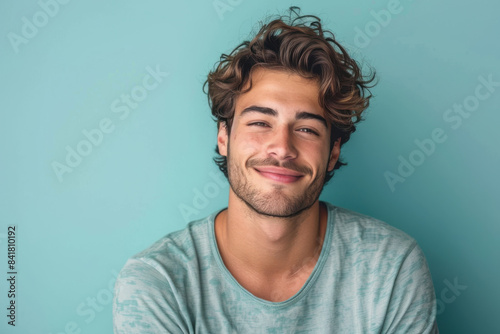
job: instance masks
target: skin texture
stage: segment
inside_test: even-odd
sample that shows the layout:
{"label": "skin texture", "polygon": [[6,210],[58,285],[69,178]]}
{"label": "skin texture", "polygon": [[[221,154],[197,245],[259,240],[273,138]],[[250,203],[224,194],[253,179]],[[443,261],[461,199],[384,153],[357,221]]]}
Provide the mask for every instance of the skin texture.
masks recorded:
{"label": "skin texture", "polygon": [[319,86],[317,82],[287,71],[258,68],[252,72],[252,89],[238,97],[230,135],[223,125],[219,127],[218,144],[220,153],[228,157],[228,173],[230,185],[228,209],[220,213],[215,220],[216,237],[220,253],[227,268],[241,285],[256,296],[271,301],[283,301],[294,295],[307,280],[317,261],[326,229],[326,211],[318,201],[326,172],[332,170],[340,154],[340,140],[334,143],[333,149],[329,152],[331,127],[326,120],[325,112],[318,103]]}

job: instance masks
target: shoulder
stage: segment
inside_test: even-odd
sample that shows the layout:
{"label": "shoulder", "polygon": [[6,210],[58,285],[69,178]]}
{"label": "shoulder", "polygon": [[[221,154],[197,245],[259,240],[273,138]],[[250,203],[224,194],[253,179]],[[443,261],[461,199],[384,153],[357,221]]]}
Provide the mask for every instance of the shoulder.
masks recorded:
{"label": "shoulder", "polygon": [[199,250],[199,245],[207,243],[208,239],[209,224],[213,222],[210,215],[206,218],[190,222],[184,229],[169,233],[151,245],[150,247],[131,257],[131,259],[140,260],[155,267],[155,263],[161,263],[176,260],[188,261],[193,259],[196,255],[196,251]]}
{"label": "shoulder", "polygon": [[328,205],[331,218],[330,222],[333,226],[333,230],[330,251],[342,257],[345,264],[355,270],[370,270],[378,275],[384,273],[391,276],[399,273],[402,267],[411,268],[418,268],[425,271],[427,266],[425,256],[415,239],[404,232],[382,221],[366,215],[332,205]]}
{"label": "shoulder", "polygon": [[186,227],[180,230],[172,232],[164,236],[155,242],[149,247],[129,258],[118,276],[118,281],[122,281],[131,279],[138,280],[150,280],[154,277],[163,281],[167,280],[175,284],[175,277],[182,281],[182,276],[187,274],[188,270],[193,266],[198,267],[200,261],[208,255],[210,251],[210,236],[209,238],[210,225],[213,221],[214,214],[205,218],[190,222]]}
{"label": "shoulder", "polygon": [[[196,276],[202,268],[206,267],[205,260],[210,252],[208,233],[212,215],[204,219],[191,222],[184,229],[167,234],[146,249],[128,259],[126,263],[120,272],[115,283],[113,313],[115,333],[156,333],[165,332],[167,328],[172,332],[191,332],[189,323],[186,319],[187,306],[186,295],[191,301],[198,297],[194,295],[200,289],[188,289],[196,283]],[[171,331],[175,328],[180,331]]]}
{"label": "shoulder", "polygon": [[335,233],[338,237],[354,246],[359,245],[391,245],[400,248],[412,248],[416,246],[416,240],[399,229],[388,224],[380,220],[354,211],[339,207],[326,203],[332,218],[331,221],[333,224]]}
{"label": "shoulder", "polygon": [[339,263],[340,268],[334,267],[342,271],[342,282],[348,282],[348,286],[353,289],[362,302],[360,308],[381,319],[384,328],[379,332],[388,333],[436,333],[435,325],[436,307],[434,289],[431,276],[425,256],[415,239],[402,231],[380,220],[346,209],[328,205],[332,223],[334,228],[331,246],[331,253],[334,263]]}

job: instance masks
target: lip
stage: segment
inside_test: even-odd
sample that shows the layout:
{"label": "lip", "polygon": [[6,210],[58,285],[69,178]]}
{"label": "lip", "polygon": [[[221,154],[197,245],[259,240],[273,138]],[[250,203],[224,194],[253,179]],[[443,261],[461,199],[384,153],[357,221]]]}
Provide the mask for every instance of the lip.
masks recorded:
{"label": "lip", "polygon": [[305,175],[303,174],[292,170],[280,167],[268,166],[259,166],[253,168],[260,174],[265,177],[272,180],[283,183],[290,183],[295,182]]}

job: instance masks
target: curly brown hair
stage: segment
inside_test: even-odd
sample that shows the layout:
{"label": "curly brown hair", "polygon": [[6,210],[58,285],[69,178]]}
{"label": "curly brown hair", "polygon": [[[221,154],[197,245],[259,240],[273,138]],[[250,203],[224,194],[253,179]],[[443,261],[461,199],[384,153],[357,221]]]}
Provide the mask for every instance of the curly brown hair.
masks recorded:
{"label": "curly brown hair", "polygon": [[[304,77],[319,80],[319,104],[326,112],[326,116],[332,127],[330,139],[330,152],[336,139],[341,138],[341,145],[345,144],[356,129],[355,124],[362,120],[361,114],[369,105],[369,101],[372,96],[370,90],[374,85],[369,85],[375,80],[375,71],[371,68],[371,75],[366,77],[362,73],[360,66],[335,39],[334,33],[324,30],[318,17],[311,15],[300,15],[300,7],[290,7],[288,16],[281,16],[262,26],[252,41],[245,41],[236,47],[229,55],[223,53],[214,70],[210,72],[203,87],[208,86],[208,99],[212,114],[217,122],[217,126],[225,125],[229,134],[234,115],[236,100],[238,96],[250,90],[252,86],[251,79],[251,72],[254,67],[291,71]],[[219,156],[213,159],[227,178],[227,157],[219,154],[218,146],[215,150]],[[339,159],[334,166],[334,170],[346,164]],[[325,176],[325,185],[333,176],[333,170]],[[248,82],[250,87],[243,89]]]}

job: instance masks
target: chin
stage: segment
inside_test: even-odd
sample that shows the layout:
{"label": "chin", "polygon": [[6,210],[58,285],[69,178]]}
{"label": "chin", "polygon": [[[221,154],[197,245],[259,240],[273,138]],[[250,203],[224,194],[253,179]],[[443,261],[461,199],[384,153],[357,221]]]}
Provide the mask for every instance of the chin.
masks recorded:
{"label": "chin", "polygon": [[285,195],[278,190],[276,190],[269,194],[253,194],[256,196],[240,196],[236,194],[251,210],[261,215],[272,217],[288,218],[296,216],[308,209],[317,201],[317,198],[314,200],[305,201],[304,198],[290,198],[290,196]]}

